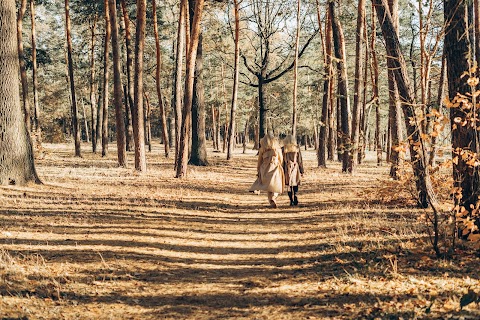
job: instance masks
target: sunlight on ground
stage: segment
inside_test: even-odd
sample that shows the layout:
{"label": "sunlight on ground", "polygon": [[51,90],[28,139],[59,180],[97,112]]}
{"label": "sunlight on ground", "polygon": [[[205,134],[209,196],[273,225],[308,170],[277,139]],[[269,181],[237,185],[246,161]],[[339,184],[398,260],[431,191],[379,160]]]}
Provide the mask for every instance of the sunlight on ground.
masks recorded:
{"label": "sunlight on ground", "polygon": [[45,144],[46,155],[36,163],[44,185],[2,187],[0,198],[0,236],[2,247],[0,258],[0,314],[3,318],[96,319],[328,319],[442,318],[447,317],[473,319],[480,317],[480,311],[475,303],[460,311],[459,300],[469,287],[478,287],[478,260],[448,262],[435,260],[429,247],[424,224],[418,219],[421,215],[399,191],[388,203],[375,197],[373,190],[389,184],[387,167],[377,167],[371,153],[354,177],[340,173],[340,164],[330,163],[327,169],[316,168],[315,150],[303,151],[306,168],[305,178],[300,190],[300,207],[290,207],[286,194],[280,197],[278,209],[269,209],[266,194],[254,195],[247,191],[255,176],[256,152],[248,149],[245,155],[238,148],[232,161],[225,161],[225,154],[209,152],[209,167],[189,167],[188,180],[175,179],[172,162],[162,156],[161,146],[157,144],[148,156],[148,173],[138,175],[132,167],[133,155],[129,153],[129,169],[117,168],[114,150],[104,159],[89,152],[88,145],[83,145],[84,158],[73,158],[73,146]]}

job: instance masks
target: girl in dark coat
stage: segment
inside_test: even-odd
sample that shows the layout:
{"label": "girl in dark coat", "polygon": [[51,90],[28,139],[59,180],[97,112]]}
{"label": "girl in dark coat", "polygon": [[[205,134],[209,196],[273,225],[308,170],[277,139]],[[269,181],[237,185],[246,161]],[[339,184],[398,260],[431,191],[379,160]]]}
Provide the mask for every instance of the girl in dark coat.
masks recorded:
{"label": "girl in dark coat", "polygon": [[302,157],[300,150],[296,142],[296,139],[291,135],[287,135],[283,141],[283,145],[282,149],[283,155],[283,166],[285,178],[285,183],[288,194],[290,201],[290,205],[294,206],[298,205],[298,200],[297,196],[298,190],[304,171]]}

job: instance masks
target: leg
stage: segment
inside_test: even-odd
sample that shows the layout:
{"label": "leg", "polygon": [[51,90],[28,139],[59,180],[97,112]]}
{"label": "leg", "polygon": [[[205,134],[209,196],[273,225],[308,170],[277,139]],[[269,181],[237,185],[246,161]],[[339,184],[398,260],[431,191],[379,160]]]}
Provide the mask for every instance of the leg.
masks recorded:
{"label": "leg", "polygon": [[288,190],[290,191],[287,192],[290,200],[290,206],[293,206],[294,204],[293,192],[293,188],[292,187],[288,187]]}
{"label": "leg", "polygon": [[273,208],[277,208],[277,206],[276,201],[275,201],[278,195],[278,193],[270,192],[268,192],[268,199],[271,207]]}
{"label": "leg", "polygon": [[298,192],[298,186],[294,186],[293,188],[292,186],[293,192],[293,203],[295,206],[298,205],[298,199],[296,195]]}

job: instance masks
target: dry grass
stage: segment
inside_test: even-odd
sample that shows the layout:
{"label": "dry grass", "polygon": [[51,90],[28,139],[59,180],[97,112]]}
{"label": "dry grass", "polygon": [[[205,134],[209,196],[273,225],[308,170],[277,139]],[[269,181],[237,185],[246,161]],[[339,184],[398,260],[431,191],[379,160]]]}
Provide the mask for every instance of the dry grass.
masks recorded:
{"label": "dry grass", "polygon": [[255,175],[255,151],[235,155],[235,160],[226,162],[223,154],[210,153],[211,167],[190,167],[188,180],[175,180],[171,160],[164,160],[158,144],[149,156],[149,171],[139,176],[133,169],[117,169],[114,152],[105,160],[84,150],[84,158],[74,158],[71,145],[45,145],[46,155],[36,165],[45,185],[1,187],[0,200],[0,318],[5,319],[341,319],[391,319],[434,318],[475,319],[480,317],[480,310],[474,303],[460,311],[459,298],[469,289],[479,287],[479,261],[474,258],[445,261],[434,260],[429,247],[420,211],[414,208],[407,195],[386,177],[387,167],[376,167],[369,158],[354,177],[341,174],[338,164],[331,163],[328,169],[316,169],[314,151],[304,152],[307,171],[300,197],[301,206],[291,208],[285,195],[281,197],[278,210],[268,208],[265,194],[258,196],[246,192]]}

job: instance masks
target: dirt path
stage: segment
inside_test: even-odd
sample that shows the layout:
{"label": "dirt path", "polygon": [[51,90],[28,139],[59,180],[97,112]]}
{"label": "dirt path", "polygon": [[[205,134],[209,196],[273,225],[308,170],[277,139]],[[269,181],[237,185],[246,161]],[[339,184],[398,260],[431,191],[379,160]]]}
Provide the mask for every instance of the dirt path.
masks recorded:
{"label": "dirt path", "polygon": [[47,154],[38,164],[38,171],[45,182],[44,186],[4,187],[0,189],[0,314],[3,319],[198,319],[353,319],[442,318],[446,315],[476,319],[480,314],[475,304],[459,312],[459,298],[468,287],[479,286],[477,260],[461,264],[431,260],[430,253],[417,247],[425,237],[417,210],[407,205],[387,205],[380,199],[373,199],[368,190],[387,184],[386,170],[368,162],[353,179],[341,174],[336,163],[324,170],[316,169],[314,151],[305,152],[307,172],[298,207],[289,207],[286,194],[280,198],[278,209],[267,208],[266,194],[258,196],[246,192],[255,175],[255,153],[238,154],[232,163],[225,162],[223,154],[210,153],[211,167],[191,168],[188,180],[175,180],[171,162],[163,159],[158,144],[149,156],[149,172],[143,175],[136,174],[134,169],[116,169],[114,153],[105,160],[86,152],[83,159],[72,158],[73,151],[65,145],[46,145]]}

